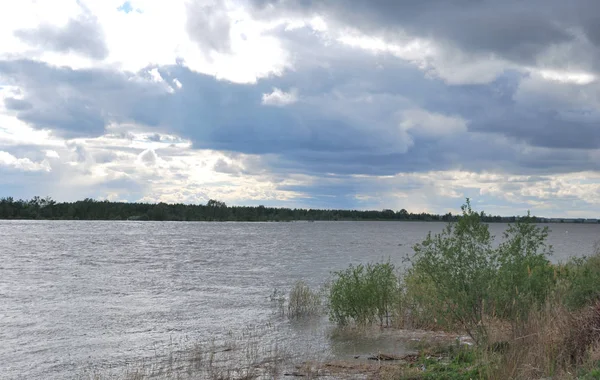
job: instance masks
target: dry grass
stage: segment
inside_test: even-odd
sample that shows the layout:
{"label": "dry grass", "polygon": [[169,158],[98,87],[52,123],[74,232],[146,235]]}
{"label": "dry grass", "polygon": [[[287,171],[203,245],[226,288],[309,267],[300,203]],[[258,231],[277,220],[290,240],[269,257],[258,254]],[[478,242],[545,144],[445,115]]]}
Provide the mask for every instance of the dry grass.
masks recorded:
{"label": "dry grass", "polygon": [[556,305],[549,305],[542,311],[533,311],[530,315],[528,320],[522,328],[518,336],[513,336],[505,353],[501,356],[497,370],[493,374],[494,379],[538,379],[547,374],[554,375],[559,367],[564,367],[563,363],[557,363],[558,358],[562,356],[556,351],[562,345],[564,331],[570,324],[570,314],[563,308]]}
{"label": "dry grass", "polygon": [[564,344],[565,354],[570,363],[576,365],[580,365],[589,359],[588,354],[589,350],[600,342],[600,302],[596,302],[593,306],[588,307],[575,314],[571,321]]}
{"label": "dry grass", "polygon": [[538,379],[546,377],[571,379],[581,370],[594,368],[600,359],[600,302],[574,313],[569,311],[562,305],[555,303],[548,303],[544,310],[532,312],[527,322],[521,330],[519,335],[508,341],[507,350],[499,357],[497,366],[490,377],[496,379]]}

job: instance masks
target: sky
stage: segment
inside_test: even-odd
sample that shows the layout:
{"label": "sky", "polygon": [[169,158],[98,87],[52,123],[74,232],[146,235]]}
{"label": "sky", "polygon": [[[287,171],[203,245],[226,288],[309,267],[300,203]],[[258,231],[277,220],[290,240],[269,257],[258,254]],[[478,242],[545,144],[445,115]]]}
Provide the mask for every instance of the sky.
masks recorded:
{"label": "sky", "polygon": [[236,205],[360,209],[387,209],[437,213],[456,212],[468,196],[476,209],[499,215],[521,215],[528,211],[546,217],[600,217],[600,3],[596,0],[419,0],[52,0],[3,0],[0,7],[0,197],[29,198],[36,195],[67,201],[89,198],[134,202],[203,203],[212,198]]}

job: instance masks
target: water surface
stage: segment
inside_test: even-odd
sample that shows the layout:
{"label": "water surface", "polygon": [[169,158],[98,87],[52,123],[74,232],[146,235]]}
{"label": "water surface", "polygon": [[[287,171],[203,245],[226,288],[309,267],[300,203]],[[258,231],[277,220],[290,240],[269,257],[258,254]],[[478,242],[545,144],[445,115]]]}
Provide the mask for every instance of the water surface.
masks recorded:
{"label": "water surface", "polygon": [[[374,343],[369,341],[363,344],[327,339],[327,324],[290,322],[276,318],[269,296],[275,289],[288,290],[296,280],[303,280],[313,286],[319,286],[326,282],[332,271],[345,269],[348,265],[389,259],[400,267],[414,244],[422,240],[428,231],[439,232],[445,224],[413,222],[342,222],[244,223],[34,221],[0,221],[0,372],[3,379],[67,379],[76,376],[86,366],[105,367],[151,357],[178,341],[205,341],[242,331],[249,326],[274,325],[271,338],[291,345],[298,353],[315,352],[341,356],[370,349]],[[555,248],[554,261],[591,253],[600,232],[600,225],[553,224],[549,241]],[[505,225],[491,224],[492,233],[500,237]]]}

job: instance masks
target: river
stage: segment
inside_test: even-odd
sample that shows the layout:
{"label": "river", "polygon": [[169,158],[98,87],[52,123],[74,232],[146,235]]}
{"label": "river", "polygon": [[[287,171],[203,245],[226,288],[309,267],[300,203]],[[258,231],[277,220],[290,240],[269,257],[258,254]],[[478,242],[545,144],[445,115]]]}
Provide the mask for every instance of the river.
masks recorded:
{"label": "river", "polygon": [[[288,291],[296,280],[303,280],[314,287],[322,286],[330,277],[330,273],[353,264],[389,260],[399,266],[414,244],[422,240],[428,231],[439,232],[445,224],[413,222],[335,222],[247,223],[36,221],[0,221],[0,377],[10,379],[67,379],[76,377],[86,368],[103,369],[150,357],[176,343],[184,341],[206,341],[242,332],[250,326],[272,325],[271,339],[282,342],[293,341],[293,350],[300,354],[307,352],[343,356],[351,350],[328,337],[326,320],[311,324],[292,322],[277,317],[269,296],[276,289]],[[600,225],[552,224],[548,242],[554,246],[554,261],[565,261],[568,257],[591,254],[600,235]],[[506,225],[491,224],[493,235],[500,236]],[[362,347],[352,347],[353,351],[369,349],[368,342]]]}

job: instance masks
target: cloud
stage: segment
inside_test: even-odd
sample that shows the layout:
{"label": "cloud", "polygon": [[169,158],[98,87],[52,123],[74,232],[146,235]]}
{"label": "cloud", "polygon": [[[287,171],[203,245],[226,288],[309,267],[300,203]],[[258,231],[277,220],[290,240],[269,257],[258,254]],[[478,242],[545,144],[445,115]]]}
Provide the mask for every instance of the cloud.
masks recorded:
{"label": "cloud", "polygon": [[386,50],[451,83],[489,83],[506,70],[517,69],[527,71],[534,69],[561,71],[597,72],[600,67],[598,38],[600,34],[592,16],[600,11],[597,2],[589,0],[578,0],[568,3],[556,0],[501,3],[464,0],[451,2],[439,0],[430,0],[418,2],[379,0],[358,0],[344,1],[336,0],[325,2],[312,1],[248,0],[256,17],[271,20],[286,18],[310,19],[317,15],[327,21],[329,34],[365,49],[381,51]]}
{"label": "cloud", "polygon": [[567,4],[556,0],[513,3],[427,0],[423,2],[352,0],[348,1],[205,0],[162,2],[144,0],[60,1],[51,5],[25,0],[16,5],[14,16],[0,15],[0,32],[7,36],[0,52],[0,144],[2,151],[0,195],[17,191],[27,195],[36,188],[69,199],[92,197],[133,200],[192,202],[215,198],[234,203],[319,207],[406,208],[439,212],[456,206],[462,197],[471,196],[509,214],[532,206],[551,214],[600,210],[596,197],[600,154],[600,98],[598,90],[598,29],[594,23],[595,1],[580,0]]}
{"label": "cloud", "polygon": [[262,104],[269,106],[278,106],[280,107],[292,104],[298,101],[298,97],[295,89],[289,92],[285,92],[275,87],[272,92],[263,94],[262,99]]}
{"label": "cloud", "polygon": [[[404,30],[414,35],[452,42],[467,50],[478,52],[492,52],[518,60],[529,60],[549,45],[562,43],[573,39],[565,28],[574,22],[566,12],[566,6],[556,1],[552,1],[556,7],[548,7],[548,2],[536,1],[508,5],[499,3],[466,1],[448,2],[441,0],[430,0],[418,2],[379,0],[330,1],[325,3],[316,1],[290,2],[275,0],[252,0],[259,14],[321,14],[327,19],[334,19],[346,25],[352,25],[369,32],[382,32],[386,30]],[[597,7],[593,2],[579,1],[579,5],[592,11]],[[568,24],[560,25],[561,20]]]}
{"label": "cloud", "polygon": [[95,17],[84,11],[82,15],[76,18],[69,20],[65,26],[56,26],[48,24],[43,24],[36,28],[30,29],[19,29],[14,32],[15,36],[30,45],[40,49],[64,53],[72,52],[84,55],[94,59],[102,60],[108,56],[108,49],[104,40],[102,28]]}
{"label": "cloud", "polygon": [[153,149],[148,149],[144,151],[138,156],[138,157],[140,161],[144,164],[148,166],[152,166],[156,165],[158,158],[157,154],[156,153]]}
{"label": "cloud", "polygon": [[[60,135],[71,136],[92,136],[102,134],[106,126],[113,118],[105,110],[110,110],[112,114],[119,114],[119,108],[130,106],[137,101],[128,98],[127,91],[132,96],[136,95],[158,93],[167,93],[170,87],[165,87],[164,83],[157,83],[129,73],[121,73],[103,69],[77,70],[66,68],[57,68],[43,63],[27,60],[0,61],[0,80],[15,84],[24,97],[18,101],[4,99],[8,109],[15,111],[19,119],[39,129],[49,129]],[[140,74],[149,75],[145,71]],[[114,97],[118,93],[118,99]]]}
{"label": "cloud", "polygon": [[[329,63],[340,68],[334,72],[325,67],[299,66],[303,70],[280,78],[271,78],[251,86],[221,81],[209,76],[195,73],[182,66],[157,67],[137,73],[114,73],[103,70],[74,70],[52,67],[27,61],[0,62],[0,73],[21,88],[23,99],[33,105],[31,109],[15,113],[19,119],[41,129],[49,128],[65,137],[93,137],[105,134],[109,125],[140,125],[153,133],[169,133],[190,140],[195,148],[280,156],[272,162],[273,170],[300,171],[304,173],[378,174],[463,168],[477,171],[492,168],[507,170],[550,170],[591,169],[594,165],[581,149],[590,149],[598,135],[589,123],[571,121],[584,135],[574,134],[561,128],[556,112],[527,108],[516,95],[527,77],[506,75],[490,85],[447,87],[443,82],[429,79],[418,70],[384,56],[379,58],[380,66],[374,65],[367,54],[359,58],[351,48],[333,45],[334,57]],[[284,107],[264,107],[263,94],[270,94],[269,102],[288,98],[280,88],[290,88],[289,82],[299,86],[289,93],[303,92],[302,102],[289,103]],[[175,78],[187,84],[173,93],[164,87]],[[543,151],[533,154],[532,147],[566,149],[571,151]],[[542,159],[554,155],[561,159]]]}
{"label": "cloud", "polygon": [[56,151],[52,150],[46,150],[46,157],[49,158],[53,159],[56,158],[60,158],[60,156]]}
{"label": "cloud", "polygon": [[214,165],[213,168],[215,172],[232,174],[233,175],[238,175],[243,173],[243,168],[236,164],[235,163],[226,161],[224,158],[219,158]]}
{"label": "cloud", "polygon": [[199,46],[201,50],[208,53],[212,51],[221,52],[231,52],[230,32],[232,20],[228,14],[223,1],[219,0],[208,1],[204,0],[194,0],[187,3],[187,21],[186,28],[189,35]]}
{"label": "cloud", "polygon": [[4,103],[5,107],[9,110],[18,111],[24,111],[28,110],[32,108],[32,104],[26,101],[20,99],[8,97],[4,99]]}
{"label": "cloud", "polygon": [[410,109],[402,112],[402,121],[400,125],[403,129],[420,136],[436,138],[467,132],[467,122],[460,117],[431,113],[421,109]]}
{"label": "cloud", "polygon": [[18,158],[9,153],[5,151],[0,151],[0,167],[5,167],[19,170],[24,171],[51,171],[50,167],[47,161],[43,161],[38,163],[34,162],[27,158]]}

